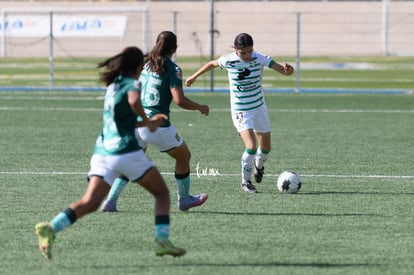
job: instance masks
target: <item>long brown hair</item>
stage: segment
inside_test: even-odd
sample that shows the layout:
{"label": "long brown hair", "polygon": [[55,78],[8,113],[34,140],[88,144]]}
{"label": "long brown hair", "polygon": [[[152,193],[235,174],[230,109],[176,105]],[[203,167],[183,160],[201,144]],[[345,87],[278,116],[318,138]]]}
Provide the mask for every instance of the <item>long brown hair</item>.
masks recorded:
{"label": "long brown hair", "polygon": [[127,47],[121,52],[107,59],[102,62],[98,63],[97,68],[105,68],[105,70],[100,73],[100,81],[104,83],[108,86],[113,83],[116,78],[121,75],[126,76],[135,77],[137,73],[137,70],[142,69],[144,62],[144,56],[142,52],[139,48],[135,47]]}
{"label": "long brown hair", "polygon": [[177,37],[173,32],[169,31],[163,31],[158,35],[155,46],[152,49],[146,56],[145,60],[148,67],[151,72],[154,72],[160,75],[164,72],[165,68],[164,67],[164,57],[172,54],[177,48]]}

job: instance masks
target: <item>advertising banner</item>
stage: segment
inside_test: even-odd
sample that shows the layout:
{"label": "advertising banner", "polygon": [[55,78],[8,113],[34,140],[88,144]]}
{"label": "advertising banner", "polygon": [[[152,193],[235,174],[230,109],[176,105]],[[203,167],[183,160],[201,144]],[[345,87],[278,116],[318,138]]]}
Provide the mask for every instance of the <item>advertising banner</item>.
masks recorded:
{"label": "advertising banner", "polygon": [[[122,37],[124,34],[127,22],[127,16],[86,15],[76,16],[71,16],[53,15],[52,19],[53,35],[56,37]],[[38,16],[40,15],[10,15],[5,18],[5,21],[2,17],[0,24],[0,31],[5,33],[8,37],[40,37],[49,36],[51,29],[51,17],[48,15]]]}

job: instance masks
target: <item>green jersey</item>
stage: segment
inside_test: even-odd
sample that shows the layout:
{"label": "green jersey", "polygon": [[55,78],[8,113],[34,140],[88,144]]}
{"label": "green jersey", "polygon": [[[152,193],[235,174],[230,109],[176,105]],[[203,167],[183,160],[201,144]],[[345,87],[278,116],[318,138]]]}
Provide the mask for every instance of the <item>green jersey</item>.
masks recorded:
{"label": "green jersey", "polygon": [[138,83],[134,78],[119,76],[114,82],[107,87],[104,101],[103,120],[103,128],[96,142],[94,153],[102,155],[118,155],[138,150],[140,149],[134,133],[137,116],[131,108],[128,102],[128,92],[139,92],[139,88]]}
{"label": "green jersey", "polygon": [[[163,113],[169,117],[170,110],[170,106],[172,99],[171,88],[182,87],[182,69],[168,58],[164,57],[164,72],[160,75],[150,71],[147,65],[144,68],[140,76],[139,81],[142,88],[141,101],[147,116],[150,118],[159,113]],[[167,127],[171,125],[168,119],[161,127]]]}

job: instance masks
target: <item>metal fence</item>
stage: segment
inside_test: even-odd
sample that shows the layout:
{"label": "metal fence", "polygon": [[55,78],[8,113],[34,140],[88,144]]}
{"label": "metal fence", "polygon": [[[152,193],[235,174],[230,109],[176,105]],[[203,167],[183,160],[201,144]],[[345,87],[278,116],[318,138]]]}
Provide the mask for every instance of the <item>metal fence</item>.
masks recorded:
{"label": "metal fence", "polygon": [[[0,26],[2,51],[3,56],[49,56],[51,44],[54,48],[54,56],[105,56],[122,47],[134,44],[148,51],[148,46],[153,44],[157,34],[163,30],[174,30],[178,36],[180,46],[178,54],[185,56],[211,56],[211,53],[230,51],[234,37],[241,32],[251,33],[255,41],[255,47],[275,56],[296,56],[298,46],[303,56],[319,56],[414,55],[414,2],[359,2],[327,2],[316,1],[294,2],[254,1],[218,1],[197,1],[188,6],[188,1],[181,2],[172,1],[164,2],[152,1],[129,2],[113,4],[113,2],[104,4],[97,2],[86,5],[79,2],[66,8],[60,5],[56,8],[52,6],[39,5],[32,8],[10,7],[2,8],[2,18]],[[107,10],[107,14],[114,14],[127,17],[127,22],[122,37],[108,37],[84,36],[61,37],[54,35],[52,29],[43,35],[34,35],[25,37],[13,35],[12,28],[28,22],[18,23],[7,20],[20,15],[27,21],[28,16],[33,16],[33,9],[39,14],[43,10],[45,25],[51,19],[51,10],[55,16],[65,14],[65,10],[71,10],[69,15],[78,16],[79,20],[71,23],[83,27],[84,22],[82,16],[91,15],[103,17],[103,13],[92,13],[93,9]],[[127,12],[128,9],[141,9],[146,11],[139,13]],[[55,31],[61,27],[50,25]],[[83,7],[91,12],[81,11]]]}
{"label": "metal fence", "polygon": [[[31,8],[24,5],[5,5],[0,1],[2,16],[0,25],[2,53],[3,57],[48,57],[50,61],[50,87],[53,87],[54,66],[53,61],[55,57],[101,57],[110,55],[126,46],[136,45],[147,51],[159,32],[165,30],[172,30],[177,33],[179,47],[176,55],[209,58],[232,51],[233,38],[240,32],[247,32],[253,35],[256,49],[274,57],[287,56],[296,57],[298,69],[301,56],[369,56],[414,55],[414,1],[270,1],[192,1],[190,6],[187,1],[111,1],[103,3],[99,1],[75,2],[63,2],[55,7],[49,3],[30,1]],[[109,22],[108,16],[126,17],[125,27],[115,36],[97,36],[94,28],[87,29],[90,25],[94,27],[105,25],[96,22]],[[35,33],[40,29],[36,28],[28,35],[16,35],[13,28],[34,27],[32,16],[44,16],[40,20],[48,27],[44,34]],[[59,35],[57,31],[62,29],[61,21],[55,19],[63,16],[66,23],[75,29],[71,36]],[[111,17],[112,23],[118,20]]]}

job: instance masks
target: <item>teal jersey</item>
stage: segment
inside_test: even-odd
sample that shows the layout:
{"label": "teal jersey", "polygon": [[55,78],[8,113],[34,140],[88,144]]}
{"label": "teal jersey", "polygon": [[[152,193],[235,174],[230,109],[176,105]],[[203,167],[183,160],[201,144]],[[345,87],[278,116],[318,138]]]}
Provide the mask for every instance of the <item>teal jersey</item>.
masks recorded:
{"label": "teal jersey", "polygon": [[104,101],[103,120],[103,128],[96,142],[94,153],[102,155],[117,155],[139,150],[140,148],[134,134],[137,116],[132,109],[128,102],[128,92],[139,92],[140,90],[137,81],[132,78],[119,76],[114,82],[107,87]]}
{"label": "teal jersey", "polygon": [[[150,71],[149,70],[148,66],[145,66],[140,76],[139,81],[142,88],[141,101],[147,116],[150,118],[159,113],[163,113],[169,117],[170,109],[170,105],[173,98],[170,89],[178,87],[182,87],[182,69],[168,58],[164,57],[164,72],[160,75]],[[161,127],[167,127],[171,125],[168,119]]]}

